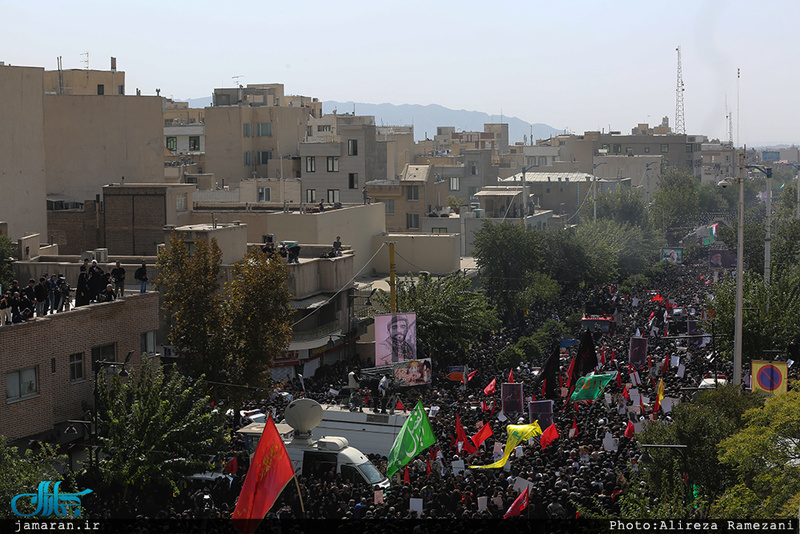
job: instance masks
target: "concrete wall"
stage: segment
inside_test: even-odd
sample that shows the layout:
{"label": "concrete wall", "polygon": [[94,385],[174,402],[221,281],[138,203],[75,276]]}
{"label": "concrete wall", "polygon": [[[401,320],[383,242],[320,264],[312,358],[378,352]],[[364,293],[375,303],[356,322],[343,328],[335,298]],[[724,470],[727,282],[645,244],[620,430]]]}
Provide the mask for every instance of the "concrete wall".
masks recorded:
{"label": "concrete wall", "polygon": [[44,115],[43,68],[0,66],[0,191],[0,219],[8,223],[8,234],[12,241],[29,234],[47,235],[46,202],[45,124]]}
{"label": "concrete wall", "polygon": [[[158,293],[135,295],[109,303],[88,305],[65,313],[51,315],[22,324],[0,327],[0,346],[5,357],[0,359],[0,388],[4,392],[0,406],[0,433],[12,440],[52,431],[56,424],[72,419],[85,419],[82,404],[93,405],[93,375],[91,363],[92,348],[112,343],[116,345],[116,361],[122,361],[131,349],[133,353],[129,371],[135,370],[140,363],[141,349],[140,337],[142,333],[157,330],[159,318]],[[9,403],[5,401],[6,377],[8,373],[31,367],[37,367],[38,394]],[[83,380],[70,381],[70,355],[83,353]],[[59,439],[63,433],[62,429],[52,437]]]}
{"label": "concrete wall", "polygon": [[416,273],[420,271],[427,271],[432,274],[441,275],[448,274],[460,268],[460,236],[456,234],[443,234],[439,235],[423,234],[389,234],[382,236],[372,237],[373,251],[380,250],[371,264],[377,273],[389,274],[389,247],[382,244],[391,241],[395,242],[395,258],[397,275],[401,276],[409,272]]}
{"label": "concrete wall", "polygon": [[[98,95],[98,85],[103,85],[103,95],[120,95],[119,87],[121,84],[123,96],[125,89],[125,72],[121,71],[82,69],[68,69],[61,71],[63,92],[60,94],[69,95]],[[59,94],[59,70],[45,71],[44,83],[46,93]]]}
{"label": "concrete wall", "polygon": [[45,146],[48,194],[60,194],[81,201],[95,198],[107,183],[120,182],[124,175],[126,182],[162,182],[164,174],[163,165],[163,132],[162,99],[158,97],[80,96],[45,95]]}

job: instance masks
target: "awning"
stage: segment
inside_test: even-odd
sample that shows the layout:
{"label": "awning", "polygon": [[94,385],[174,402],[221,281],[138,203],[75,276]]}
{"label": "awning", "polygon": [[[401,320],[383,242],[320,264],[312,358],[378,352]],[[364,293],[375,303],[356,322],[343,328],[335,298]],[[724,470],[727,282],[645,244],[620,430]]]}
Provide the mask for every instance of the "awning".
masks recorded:
{"label": "awning", "polygon": [[490,197],[494,196],[499,197],[513,197],[519,195],[522,191],[500,190],[483,190],[474,194],[474,196]]}
{"label": "awning", "polygon": [[295,300],[290,300],[290,310],[296,310],[315,309],[323,305],[328,301],[330,297],[320,294],[305,299]]}
{"label": "awning", "polygon": [[338,341],[342,333],[341,329],[338,329],[327,334],[311,340],[294,341],[290,342],[288,350],[291,351],[310,350],[326,346],[330,338],[333,337],[334,341]]}

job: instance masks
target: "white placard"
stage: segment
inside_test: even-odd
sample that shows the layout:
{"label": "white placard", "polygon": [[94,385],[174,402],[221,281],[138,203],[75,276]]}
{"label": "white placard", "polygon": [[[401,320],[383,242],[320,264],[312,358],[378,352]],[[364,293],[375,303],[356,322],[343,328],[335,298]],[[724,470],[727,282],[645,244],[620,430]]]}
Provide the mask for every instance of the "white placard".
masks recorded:
{"label": "white placard", "polygon": [[502,497],[498,496],[494,496],[493,501],[494,505],[499,509],[503,510],[503,501]]}
{"label": "white placard", "polygon": [[611,433],[607,433],[605,439],[604,437],[603,444],[604,450],[609,451],[617,451],[618,449],[619,440],[612,437]]}
{"label": "white placard", "polygon": [[477,504],[479,513],[480,512],[488,510],[487,509],[488,496],[479,496],[477,499]]}
{"label": "white placard", "polygon": [[629,390],[629,394],[631,402],[635,405],[639,405],[640,395],[639,390],[634,388]]}
{"label": "white placard", "polygon": [[648,396],[642,395],[641,394],[641,399],[643,404],[648,405],[650,404],[650,400]]}
{"label": "white placard", "polygon": [[612,402],[612,395],[608,393],[605,393],[604,396],[605,402],[610,405]]}
{"label": "white placard", "polygon": [[458,476],[459,474],[465,470],[465,465],[464,461],[459,459],[460,460],[456,460],[452,461],[451,465],[454,476]]}
{"label": "white placard", "polygon": [[518,492],[522,492],[527,487],[531,487],[533,484],[528,480],[524,478],[517,477],[514,483],[513,489]]}
{"label": "white placard", "polygon": [[382,504],[384,501],[384,490],[380,489],[382,490],[375,490],[374,493],[374,504]]}
{"label": "white placard", "polygon": [[634,297],[632,300],[632,307],[638,307],[639,305],[639,299]]}
{"label": "white placard", "polygon": [[419,498],[410,498],[409,503],[409,510],[417,513],[416,518],[420,518],[423,511],[423,499]]}
{"label": "white placard", "polygon": [[499,442],[495,442],[494,444],[493,455],[495,457],[501,457],[503,453],[503,444]]}
{"label": "white placard", "polygon": [[437,415],[440,409],[440,407],[438,406],[431,406],[429,410],[429,417],[433,418],[434,417]]}
{"label": "white placard", "polygon": [[673,367],[678,367],[680,364],[680,356],[676,356],[674,355],[670,357],[670,366]]}
{"label": "white placard", "polygon": [[640,422],[633,424],[634,428],[634,433],[637,434],[641,433],[642,432],[644,428],[642,423]]}
{"label": "white placard", "polygon": [[664,413],[670,413],[672,408],[672,399],[668,397],[666,397],[661,400],[661,407]]}
{"label": "white placard", "polygon": [[499,421],[504,422],[508,419],[507,418],[504,414],[502,410],[498,413],[497,419],[498,418]]}
{"label": "white placard", "polygon": [[678,368],[677,375],[679,378],[683,378],[685,374],[685,367],[682,363]]}
{"label": "white placard", "polygon": [[514,451],[517,458],[521,458],[524,456],[524,452],[522,446],[519,446],[515,447]]}

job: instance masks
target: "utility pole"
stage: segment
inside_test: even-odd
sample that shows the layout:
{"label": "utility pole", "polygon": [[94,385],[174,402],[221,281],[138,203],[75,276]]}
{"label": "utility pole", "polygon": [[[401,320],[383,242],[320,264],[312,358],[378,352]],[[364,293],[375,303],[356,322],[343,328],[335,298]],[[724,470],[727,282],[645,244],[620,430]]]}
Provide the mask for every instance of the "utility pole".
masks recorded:
{"label": "utility pole", "polygon": [[386,242],[389,246],[390,275],[390,313],[396,313],[396,275],[395,252],[395,242]]}

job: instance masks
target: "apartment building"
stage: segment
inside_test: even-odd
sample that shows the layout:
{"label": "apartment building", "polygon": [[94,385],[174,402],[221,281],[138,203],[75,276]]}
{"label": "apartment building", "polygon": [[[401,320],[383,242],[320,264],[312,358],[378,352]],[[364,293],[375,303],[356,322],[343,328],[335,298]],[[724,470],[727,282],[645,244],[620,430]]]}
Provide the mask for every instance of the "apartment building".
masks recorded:
{"label": "apartment building", "polygon": [[[110,70],[84,69],[64,69],[60,68],[54,71],[46,71],[44,77],[44,89],[47,94],[70,95],[125,95],[125,71],[117,71],[116,58],[112,57],[110,61]],[[59,57],[59,66],[61,61]]]}
{"label": "apartment building", "polygon": [[701,183],[707,183],[716,184],[727,176],[738,176],[738,161],[735,155],[733,146],[728,143],[723,143],[713,139],[712,141],[702,144],[701,148],[702,162],[702,168]]}
{"label": "apartment building", "polygon": [[382,203],[385,209],[386,219],[386,229],[390,232],[418,232],[422,230],[421,222],[426,215],[447,205],[448,180],[436,177],[433,165],[407,165],[403,173],[398,180],[378,180],[367,183],[368,193],[374,203]]}
{"label": "apartment building", "polygon": [[432,142],[427,140],[421,143],[426,155],[449,154],[460,155],[465,150],[488,149],[494,155],[507,154],[509,150],[509,136],[508,123],[486,123],[482,132],[472,131],[458,131],[453,127],[447,126],[437,127],[437,132]]}

